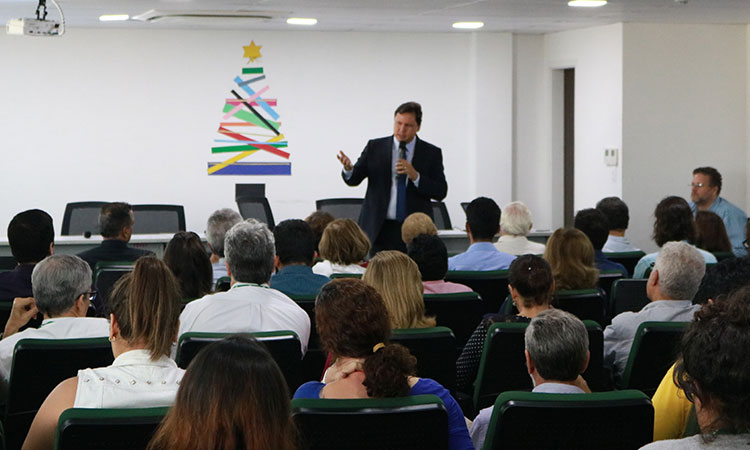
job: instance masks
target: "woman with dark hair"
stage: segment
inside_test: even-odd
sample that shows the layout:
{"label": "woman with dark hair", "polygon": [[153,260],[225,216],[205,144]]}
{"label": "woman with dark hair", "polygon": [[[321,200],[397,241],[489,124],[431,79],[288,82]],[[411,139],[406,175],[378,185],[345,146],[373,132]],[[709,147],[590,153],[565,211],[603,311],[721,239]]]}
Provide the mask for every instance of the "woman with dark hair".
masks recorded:
{"label": "woman with dark hair", "polygon": [[557,290],[593,289],[597,285],[599,274],[596,264],[594,247],[588,237],[580,230],[573,228],[559,228],[551,235],[547,242],[543,258],[549,263]]}
{"label": "woman with dark hair", "polygon": [[269,353],[260,343],[249,337],[235,336],[211,344],[201,351],[191,363],[183,378],[174,403],[149,445],[148,450],[185,450],[200,449],[223,450],[296,450],[295,430],[291,417],[288,388],[279,368]]}
{"label": "woman with dark hair", "polygon": [[[662,247],[666,242],[675,241],[684,241],[691,244],[695,244],[695,229],[693,215],[689,205],[685,199],[675,196],[669,196],[661,200],[657,205],[654,212],[655,219],[652,237],[657,246]],[[646,272],[655,262],[658,251],[646,255],[639,260],[634,270],[633,278],[645,278]],[[717,261],[714,255],[704,250],[698,249],[704,257],[706,263],[716,263]]]}
{"label": "woman with dark hair", "polygon": [[423,286],[424,294],[442,294],[453,293],[472,292],[472,289],[462,284],[450,282],[444,280],[448,270],[448,258],[447,249],[442,240],[436,235],[420,234],[412,239],[407,246],[407,255],[417,264],[421,277]]}
{"label": "woman with dark hair", "polygon": [[334,364],[326,371],[323,382],[309,382],[302,385],[294,394],[294,398],[382,398],[429,394],[437,395],[445,403],[449,418],[449,446],[451,450],[473,449],[462,411],[449,392],[439,384],[430,379],[416,377],[416,359],[401,345],[388,343],[391,328],[386,307],[381,297],[374,288],[357,279],[336,279],[323,286],[316,300],[315,308],[317,329],[322,346],[335,360]]}
{"label": "woman with dark hair", "polygon": [[696,234],[695,241],[695,245],[699,248],[711,252],[732,252],[732,247],[723,220],[716,213],[709,211],[698,211],[695,216],[695,230]]}
{"label": "woman with dark hair", "polygon": [[538,256],[532,255],[522,255],[512,262],[509,269],[509,289],[514,306],[518,309],[518,314],[505,315],[501,314],[487,314],[477,327],[468,341],[456,363],[457,375],[457,390],[465,392],[470,391],[476,378],[486,336],[491,324],[499,322],[522,322],[527,323],[542,311],[552,308],[550,304],[555,287],[555,283],[550,266],[545,260]]}
{"label": "woman with dark hair", "polygon": [[182,299],[194,299],[202,297],[212,291],[213,270],[209,256],[198,235],[193,232],[182,231],[175,234],[166,246],[163,259],[178,281]]}

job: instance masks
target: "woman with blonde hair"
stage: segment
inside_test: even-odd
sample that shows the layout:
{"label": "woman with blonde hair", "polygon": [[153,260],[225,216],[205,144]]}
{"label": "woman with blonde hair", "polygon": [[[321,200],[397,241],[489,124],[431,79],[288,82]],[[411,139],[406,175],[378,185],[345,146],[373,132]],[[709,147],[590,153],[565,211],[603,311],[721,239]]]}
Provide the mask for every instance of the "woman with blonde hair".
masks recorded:
{"label": "woman with blonde hair", "polygon": [[371,260],[363,277],[363,281],[377,290],[385,302],[393,329],[434,327],[436,323],[434,317],[425,317],[425,307],[423,297],[423,286],[419,270],[415,262],[402,252],[390,250],[380,252]]}
{"label": "woman with blonde hair", "polygon": [[360,266],[370,249],[370,242],[367,236],[357,223],[349,218],[333,220],[325,228],[319,244],[319,255],[325,260],[313,265],[313,272],[320,275],[329,276],[334,273],[346,273],[361,274],[365,272],[364,267]]}
{"label": "woman with blonde hair", "polygon": [[555,231],[548,240],[544,254],[544,258],[550,265],[555,284],[557,290],[568,290],[591,289],[597,287],[599,272],[596,268],[594,248],[587,236],[580,230],[572,228],[560,228]]}
{"label": "woman with blonde hair", "polygon": [[402,240],[408,247],[414,238],[420,235],[429,235],[436,236],[438,235],[438,231],[431,217],[424,213],[420,212],[415,212],[406,217],[401,227],[401,232]]}

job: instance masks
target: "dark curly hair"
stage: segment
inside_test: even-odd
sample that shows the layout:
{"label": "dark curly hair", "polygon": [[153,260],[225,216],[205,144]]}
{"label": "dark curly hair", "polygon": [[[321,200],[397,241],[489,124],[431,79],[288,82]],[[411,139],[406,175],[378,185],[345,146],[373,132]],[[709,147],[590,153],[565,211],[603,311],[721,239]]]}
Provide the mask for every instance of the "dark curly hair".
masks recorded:
{"label": "dark curly hair", "polygon": [[419,269],[423,281],[443,280],[448,270],[448,256],[447,249],[441,238],[432,235],[420,234],[414,238],[408,246],[407,254],[411,259],[415,261]]}
{"label": "dark curly hair", "polygon": [[694,228],[693,215],[689,205],[685,199],[675,196],[670,196],[661,200],[657,205],[654,212],[655,219],[653,233],[653,238],[655,242],[659,247],[663,246],[666,242],[687,240],[689,243],[693,243],[695,239],[695,232]]}
{"label": "dark curly hair", "polygon": [[728,258],[708,267],[702,280],[698,291],[693,298],[693,304],[704,304],[710,299],[715,300],[721,296],[725,296],[734,290],[746,285],[750,285],[750,257],[744,257],[740,258]]}

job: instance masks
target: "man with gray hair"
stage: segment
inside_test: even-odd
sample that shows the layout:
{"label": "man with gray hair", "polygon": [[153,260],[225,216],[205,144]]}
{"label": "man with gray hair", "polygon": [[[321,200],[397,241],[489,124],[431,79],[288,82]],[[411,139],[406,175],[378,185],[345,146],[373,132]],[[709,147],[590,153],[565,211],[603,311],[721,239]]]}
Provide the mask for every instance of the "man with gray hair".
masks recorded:
{"label": "man with gray hair", "polygon": [[207,295],[186,305],[180,317],[179,335],[189,332],[209,332],[240,333],[291,330],[299,337],[303,355],[306,351],[310,332],[310,319],[306,312],[287,296],[267,286],[274,268],[275,246],[273,234],[266,225],[254,219],[248,219],[235,225],[226,233],[224,244],[227,271],[232,280],[229,291]]}
{"label": "man with gray hair", "polygon": [[533,254],[543,254],[545,250],[545,244],[529,241],[527,237],[533,225],[531,212],[525,204],[519,201],[507,204],[503,209],[500,220],[500,238],[494,245],[500,251],[514,255]]}
{"label": "man with gray hair", "polygon": [[624,312],[615,317],[612,322],[604,331],[604,366],[612,368],[616,380],[622,375],[628,360],[631,347],[637,330],[640,324],[647,321],[689,322],[693,320],[693,315],[701,306],[692,304],[692,299],[696,294],[706,270],[704,258],[696,248],[684,242],[673,241],[665,243],[658,253],[654,267],[648,279],[646,289],[650,303],[637,312]]}
{"label": "man with gray hair", "polygon": [[[59,339],[101,337],[109,337],[109,322],[103,318],[86,317],[90,302],[94,295],[91,290],[91,269],[85,261],[76,256],[62,254],[49,256],[36,265],[32,273],[32,284],[33,298],[18,298],[14,300],[13,308],[0,343],[0,374],[5,382],[9,378],[15,344],[22,339]],[[38,310],[45,317],[39,329],[29,328],[22,331],[18,331]]]}
{"label": "man with gray hair", "polygon": [[224,247],[224,241],[226,233],[230,229],[236,224],[242,221],[242,218],[238,212],[229,208],[223,208],[213,212],[208,219],[206,229],[206,238],[211,254],[210,258],[213,270],[213,284],[215,285],[219,278],[229,276],[226,269]]}
{"label": "man with gray hair", "polygon": [[[570,313],[556,309],[547,309],[532,319],[525,331],[525,350],[526,366],[534,385],[533,392],[542,393],[573,394],[590,392],[586,383],[581,376],[588,366],[590,358],[588,332],[582,321]],[[493,411],[493,407],[482,409],[472,424],[470,434],[475,447],[482,448]]]}

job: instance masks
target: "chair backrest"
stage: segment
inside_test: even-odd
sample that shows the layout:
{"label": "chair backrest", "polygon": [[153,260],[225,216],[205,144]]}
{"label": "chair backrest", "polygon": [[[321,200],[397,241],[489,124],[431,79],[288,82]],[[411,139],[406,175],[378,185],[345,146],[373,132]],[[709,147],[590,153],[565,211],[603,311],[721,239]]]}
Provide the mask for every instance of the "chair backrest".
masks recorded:
{"label": "chair backrest", "polygon": [[604,256],[611,261],[619,263],[623,265],[631,276],[633,273],[638,261],[646,254],[642,251],[635,251],[631,252],[610,252],[604,253]]}
{"label": "chair backrest", "polygon": [[665,374],[676,359],[679,349],[680,341],[684,332],[688,326],[689,322],[652,322],[641,323],[636,332],[625,369],[621,381],[621,388],[626,389],[638,389],[650,396],[654,394]]}
{"label": "chair backrest", "polygon": [[716,257],[717,261],[718,262],[719,262],[726,259],[730,259],[735,257],[735,255],[733,252],[729,251],[730,252],[713,252],[712,254]]}
{"label": "chair backrest", "polygon": [[231,286],[231,277],[227,276],[223,276],[225,277],[220,277],[217,281],[214,288],[215,292],[224,292],[229,290]]}
{"label": "chair backrest", "polygon": [[448,211],[446,206],[444,202],[432,201],[431,203],[432,207],[433,219],[435,225],[437,229],[449,230],[452,229],[452,225]]}
{"label": "chair backrest", "polygon": [[526,392],[506,392],[500,395],[495,403],[483,449],[528,449],[551,448],[587,449],[619,449],[626,450],[637,449],[652,441],[653,431],[654,410],[649,398],[639,391],[628,390],[589,394],[550,394]]}
{"label": "chair backrest", "polygon": [[58,421],[55,450],[93,450],[97,449],[120,450],[145,450],[148,444],[168,410],[165,406],[158,408],[122,409],[92,409],[74,408],[63,411]]}
{"label": "chair backrest", "polygon": [[456,361],[457,357],[456,340],[451,330],[446,327],[435,327],[433,328],[411,329],[401,329],[393,330],[390,341],[406,347],[417,360],[417,376],[434,379],[447,389],[454,390],[456,382]]}
{"label": "chair backrest", "polygon": [[316,200],[316,210],[327,212],[336,218],[348,218],[358,222],[363,202],[363,198],[330,198],[328,199],[324,199]]}
{"label": "chair backrest", "polygon": [[133,271],[135,265],[135,261],[100,261],[96,263],[94,274],[94,285],[97,295],[94,303],[96,310],[98,316],[104,316],[108,302],[109,296],[115,283],[123,276],[128,273]]}
{"label": "chair backrest", "polygon": [[363,275],[362,273],[333,273],[328,277],[332,279],[345,278],[354,278],[361,279]]}
{"label": "chair backrest", "polygon": [[397,450],[416,450],[423,449],[448,450],[448,414],[441,400],[435,395],[421,395],[397,398],[344,400],[326,399],[292,399],[292,412],[295,423],[307,450],[341,449],[376,450],[384,449]]}
{"label": "chair backrest", "polygon": [[456,341],[456,346],[460,348],[464,346],[479,323],[484,313],[484,307],[481,297],[477,294],[473,292],[468,292],[464,293],[444,294],[428,294],[424,296],[426,314],[436,316],[436,321],[438,326],[446,327],[453,331]]}
{"label": "chair backrest", "polygon": [[175,233],[179,231],[186,231],[186,225],[184,207],[180,205],[154,204],[142,204],[138,205],[132,205],[134,217],[133,234],[142,234]]}
{"label": "chair backrest", "polygon": [[244,196],[238,196],[236,200],[240,214],[243,219],[252,218],[264,223],[272,230],[275,226],[275,222],[269,201],[266,197]]}
{"label": "chair backrest", "polygon": [[636,312],[641,310],[649,301],[646,291],[647,279],[621,279],[614,282],[609,303],[610,317],[614,317],[623,312],[630,311]]}
{"label": "chair backrest", "polygon": [[583,320],[587,329],[589,341],[589,351],[590,355],[589,364],[587,368],[582,375],[592,391],[603,391],[607,386],[604,378],[603,365],[603,331],[601,327],[597,322],[590,320]]}
{"label": "chair backrest", "polygon": [[464,212],[466,212],[466,210],[470,202],[460,202],[460,204]]}
{"label": "chair backrest", "polygon": [[447,281],[463,284],[469,287],[482,298],[485,308],[485,312],[496,313],[509,293],[508,284],[509,270],[498,270],[496,271],[448,271],[445,277],[446,282]]}
{"label": "chair backrest", "polygon": [[572,290],[566,291],[562,290],[555,292],[552,303],[556,307],[571,313],[582,320],[592,320],[603,326],[605,321],[604,319],[605,313],[605,297],[602,291],[598,289],[586,289],[584,290]]}
{"label": "chair backrest", "polygon": [[[280,368],[287,382],[289,389],[293,393],[302,382],[300,375],[302,364],[302,357],[299,337],[292,331],[282,330],[278,331],[247,333],[264,344]],[[179,367],[186,369],[198,352],[211,343],[235,335],[231,333],[209,333],[189,332],[183,334],[179,337],[176,357],[176,361]]]}
{"label": "chair backrest", "polygon": [[86,232],[93,234],[100,234],[98,218],[102,207],[108,202],[94,201],[87,201],[85,202],[76,202],[68,203],[66,206],[61,227],[61,235],[82,235]]}
{"label": "chair backrest", "polygon": [[599,275],[598,282],[598,287],[602,289],[605,293],[607,299],[610,298],[612,290],[612,286],[614,282],[624,277],[623,276],[622,272],[615,270],[608,270],[606,271],[601,271]]}

